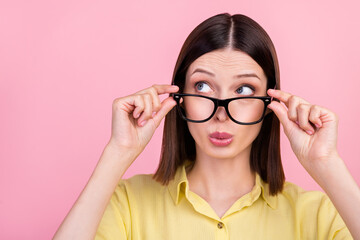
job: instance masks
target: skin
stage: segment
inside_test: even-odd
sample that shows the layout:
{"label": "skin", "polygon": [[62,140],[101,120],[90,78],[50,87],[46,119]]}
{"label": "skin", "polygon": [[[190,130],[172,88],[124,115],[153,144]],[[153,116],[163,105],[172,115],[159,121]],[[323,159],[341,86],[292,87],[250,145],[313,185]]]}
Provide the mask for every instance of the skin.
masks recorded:
{"label": "skin", "polygon": [[[280,90],[266,90],[265,86],[266,79],[259,65],[252,59],[244,53],[228,49],[222,49],[205,54],[192,63],[186,77],[185,92],[194,93],[194,79],[202,80],[215,87],[206,93],[218,98],[226,98],[233,97],[234,89],[230,87],[233,81],[232,77],[237,74],[245,72],[253,72],[257,74],[262,82],[258,86],[258,94],[264,96],[266,92],[269,96],[279,99],[280,103],[274,101],[267,106],[276,114],[280,121],[294,153],[301,164],[309,174],[327,194],[347,226],[354,239],[360,239],[360,189],[346,167],[344,162],[338,154],[337,145],[338,115],[324,107],[312,104],[300,97]],[[261,123],[254,125],[237,125],[228,118],[223,108],[219,108],[214,117],[205,123],[194,123],[188,122],[189,129],[196,142],[196,160],[193,168],[187,170],[190,189],[209,202],[217,213],[221,217],[233,203],[240,197],[251,191],[255,183],[255,176],[251,171],[249,165],[251,143],[257,135],[261,127]],[[217,147],[211,144],[207,137],[212,131],[225,131],[234,135],[234,141],[226,147]],[[198,66],[214,72],[215,77],[200,73],[191,74]]]}
{"label": "skin", "polygon": [[[249,162],[250,156],[251,144],[258,134],[261,128],[262,122],[252,125],[240,125],[232,121],[228,116],[224,108],[220,107],[215,114],[209,121],[202,123],[196,123],[188,122],[189,130],[195,141],[197,154],[195,164],[191,171],[187,171],[190,189],[210,203],[214,208],[218,208],[218,214],[224,214],[227,207],[231,207],[231,203],[246,193],[250,192],[255,183],[255,173],[251,172]],[[266,96],[266,91],[267,79],[262,69],[253,59],[243,52],[226,49],[224,50],[218,50],[207,53],[195,60],[190,66],[187,72],[184,92],[204,95],[222,99],[234,97],[247,96]],[[227,147],[219,147],[212,144],[207,136],[215,131],[231,133],[234,137],[232,142]],[[234,76],[246,73],[254,73],[260,78],[252,77],[244,77],[236,79]],[[247,87],[243,87],[241,94],[236,91],[245,83],[250,84],[255,87],[255,93]],[[201,72],[195,72],[193,75],[194,70],[200,68],[215,74],[214,76]],[[201,92],[197,89],[195,84],[201,81],[203,82]],[[219,204],[224,202],[228,202],[226,208]]]}
{"label": "skin", "polygon": [[[283,127],[284,131],[290,142],[292,148],[299,161],[312,178],[316,181],[329,197],[342,218],[354,239],[360,239],[360,223],[359,219],[360,213],[360,189],[348,170],[344,162],[339,155],[337,149],[337,143],[338,117],[335,113],[326,108],[316,105],[311,104],[304,99],[286,92],[278,90],[268,90],[268,94],[280,100],[280,103],[274,101],[268,107],[273,110],[279,119]],[[310,122],[316,125],[315,129],[310,123]]]}
{"label": "skin", "polygon": [[[263,96],[267,94],[280,100],[281,104],[274,101],[267,107],[277,115],[290,142],[292,148],[300,163],[313,178],[324,190],[338,211],[355,240],[360,238],[360,189],[352,177],[338,153],[336,145],[337,138],[338,118],[336,114],[323,107],[311,104],[302,98],[280,90],[266,91],[266,79],[260,67],[252,59],[242,52],[225,49],[205,54],[195,61],[189,68],[189,74],[193,71],[196,65],[212,70],[216,77],[211,77],[203,74],[196,77],[206,79],[213,88],[213,92],[207,93],[218,98],[227,98],[236,95],[236,88],[231,84],[238,80],[231,79],[236,74],[252,71],[258,75],[261,80],[249,79],[240,79],[248,81],[257,82],[256,95]],[[170,97],[166,97],[161,103],[159,95],[173,93],[179,90],[178,86],[162,85],[154,85],[131,95],[115,99],[112,108],[112,119],[111,136],[91,177],[75,203],[55,234],[53,239],[93,239],[102,216],[119,180],[148,143],[164,117],[177,103]],[[255,176],[249,169],[249,152],[251,143],[258,133],[261,127],[261,123],[254,125],[239,125],[231,121],[225,113],[223,108],[219,108],[214,117],[205,123],[189,123],[189,129],[196,142],[197,153],[195,167],[188,174],[190,189],[208,201],[219,216],[223,215],[226,211],[238,198],[251,191],[255,183]],[[212,146],[207,136],[214,131],[225,131],[234,135],[234,140],[230,145],[221,148]],[[187,74],[186,81],[186,91],[195,91],[191,83],[191,77]]]}

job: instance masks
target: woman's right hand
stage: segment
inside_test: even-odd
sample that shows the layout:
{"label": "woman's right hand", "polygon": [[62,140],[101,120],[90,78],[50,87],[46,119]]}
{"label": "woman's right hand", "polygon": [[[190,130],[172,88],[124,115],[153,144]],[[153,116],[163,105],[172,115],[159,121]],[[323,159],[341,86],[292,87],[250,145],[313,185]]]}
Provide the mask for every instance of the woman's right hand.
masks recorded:
{"label": "woman's right hand", "polygon": [[[158,95],[177,92],[180,88],[170,85],[154,85],[129,96],[114,99],[112,107],[112,128],[110,140],[105,148],[95,169],[86,186],[55,234],[53,239],[94,239],[97,229],[110,198],[120,179],[128,168],[145,147],[150,140],[156,129],[164,117],[176,104],[172,97],[168,97],[161,102]],[[80,223],[82,227],[79,230]]]}
{"label": "woman's right hand", "polygon": [[139,155],[143,150],[150,140],[161,121],[164,117],[176,104],[172,97],[168,97],[161,102],[160,103],[159,95],[163,94],[174,93],[180,89],[175,85],[154,85],[150,87],[125,97],[117,98],[113,101],[112,110],[112,124],[111,137],[108,144],[122,151],[132,151],[135,156]]}

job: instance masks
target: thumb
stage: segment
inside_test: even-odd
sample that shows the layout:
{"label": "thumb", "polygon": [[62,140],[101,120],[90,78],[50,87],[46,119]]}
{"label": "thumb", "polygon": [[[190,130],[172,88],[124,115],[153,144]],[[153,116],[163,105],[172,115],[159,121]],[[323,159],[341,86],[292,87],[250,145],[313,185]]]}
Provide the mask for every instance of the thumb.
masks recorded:
{"label": "thumb", "polygon": [[171,97],[167,97],[161,104],[161,107],[159,111],[153,116],[153,119],[156,125],[156,126],[160,126],[159,125],[161,121],[170,110],[176,105],[176,101]]}
{"label": "thumb", "polygon": [[288,131],[295,123],[291,121],[288,117],[287,110],[284,105],[276,101],[272,101],[268,106],[276,115],[283,126],[285,132],[289,132]]}

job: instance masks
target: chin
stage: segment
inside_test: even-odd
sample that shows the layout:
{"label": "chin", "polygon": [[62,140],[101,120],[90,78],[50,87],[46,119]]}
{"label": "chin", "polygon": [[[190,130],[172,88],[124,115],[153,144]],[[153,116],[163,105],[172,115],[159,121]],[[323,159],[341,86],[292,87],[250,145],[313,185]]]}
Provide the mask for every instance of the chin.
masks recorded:
{"label": "chin", "polygon": [[232,159],[236,157],[246,150],[246,146],[245,148],[238,144],[236,145],[232,145],[233,143],[227,146],[223,147],[221,147],[215,146],[210,143],[209,145],[201,147],[197,145],[197,152],[199,148],[200,150],[203,154],[212,158],[221,159]]}

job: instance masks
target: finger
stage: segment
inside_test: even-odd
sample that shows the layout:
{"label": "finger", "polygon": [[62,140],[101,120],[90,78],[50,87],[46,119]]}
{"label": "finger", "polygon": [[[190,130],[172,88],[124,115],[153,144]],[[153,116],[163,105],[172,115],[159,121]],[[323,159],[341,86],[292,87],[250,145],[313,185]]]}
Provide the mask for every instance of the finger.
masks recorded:
{"label": "finger", "polygon": [[159,125],[161,121],[170,110],[176,105],[176,101],[171,97],[169,97],[165,99],[161,104],[162,105],[160,110],[153,116],[153,119],[156,125],[156,126],[160,126]]}
{"label": "finger", "polygon": [[280,100],[280,101],[284,102],[287,107],[288,107],[288,99],[290,98],[291,94],[283,91],[282,90],[268,89],[268,92],[267,90],[268,95],[275,98]]}
{"label": "finger", "polygon": [[160,110],[161,106],[160,98],[159,97],[155,89],[156,88],[150,88],[149,92],[152,98],[152,108],[153,114]]}
{"label": "finger", "polygon": [[311,105],[305,104],[299,104],[297,107],[297,112],[299,124],[300,128],[301,128],[311,135],[315,132],[314,128],[310,125],[309,121],[309,117]]}
{"label": "finger", "polygon": [[288,118],[287,111],[286,107],[282,104],[278,102],[274,101],[272,101],[268,106],[276,115],[283,126],[284,128],[285,133],[288,133],[289,129],[293,128],[296,124]]}
{"label": "finger", "polygon": [[297,108],[300,103],[300,99],[296,97],[290,97],[288,100],[288,118],[293,121],[295,122],[298,121],[298,115]]}
{"label": "finger", "polygon": [[145,104],[141,95],[134,95],[136,96],[132,97],[130,102],[129,103],[134,106],[133,115],[133,116],[135,119],[139,118],[139,117],[143,111],[145,107]]}
{"label": "finger", "polygon": [[172,93],[177,92],[179,89],[179,87],[175,85],[161,84],[155,84],[149,88],[140,91],[137,93],[143,93],[148,92],[150,88],[154,88],[156,92],[159,96],[161,94]]}
{"label": "finger", "polygon": [[140,118],[138,120],[138,125],[140,126],[144,126],[146,122],[152,115],[152,98],[150,94],[143,94],[142,96],[144,103],[144,107],[145,105],[143,112],[141,114]]}
{"label": "finger", "polygon": [[291,97],[295,97],[300,99],[299,100],[300,102],[310,104],[306,100],[297,96],[291,94],[287,92],[280,90],[268,89],[267,94],[268,92],[268,95],[275,98],[280,100],[280,101],[284,102],[284,103],[288,108],[289,106],[289,101]]}
{"label": "finger", "polygon": [[320,128],[322,126],[322,122],[320,118],[321,114],[321,109],[320,107],[316,105],[312,105],[310,111],[309,120],[316,125],[317,128]]}
{"label": "finger", "polygon": [[173,93],[179,91],[179,87],[175,85],[153,85],[153,86],[156,90],[158,94]]}

